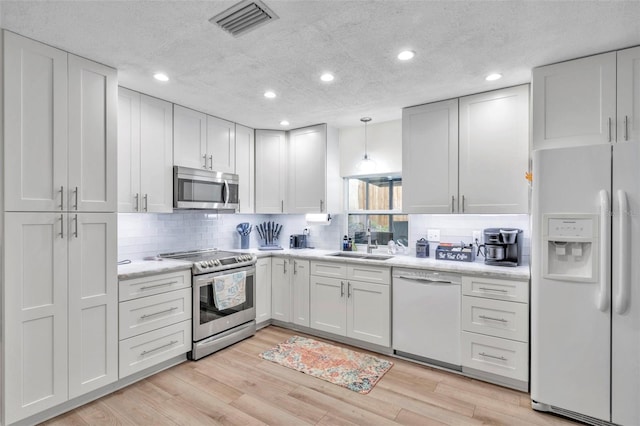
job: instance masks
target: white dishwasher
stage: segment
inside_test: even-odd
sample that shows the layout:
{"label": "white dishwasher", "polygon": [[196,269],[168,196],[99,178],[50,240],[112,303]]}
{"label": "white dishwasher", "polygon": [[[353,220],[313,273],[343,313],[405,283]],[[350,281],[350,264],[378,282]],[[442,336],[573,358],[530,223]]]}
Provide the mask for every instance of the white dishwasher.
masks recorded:
{"label": "white dishwasher", "polygon": [[393,276],[392,347],[397,355],[430,363],[461,371],[461,276],[456,274],[415,269],[393,268]]}

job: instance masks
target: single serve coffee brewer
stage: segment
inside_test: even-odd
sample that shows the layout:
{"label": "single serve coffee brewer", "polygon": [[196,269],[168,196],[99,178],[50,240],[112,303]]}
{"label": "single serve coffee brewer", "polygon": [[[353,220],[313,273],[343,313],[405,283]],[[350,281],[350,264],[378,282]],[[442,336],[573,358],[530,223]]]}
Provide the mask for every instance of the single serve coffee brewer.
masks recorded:
{"label": "single serve coffee brewer", "polygon": [[485,259],[485,264],[500,266],[517,266],[522,264],[523,230],[515,228],[488,228],[483,231],[483,238],[484,244],[478,246],[478,254],[484,255]]}

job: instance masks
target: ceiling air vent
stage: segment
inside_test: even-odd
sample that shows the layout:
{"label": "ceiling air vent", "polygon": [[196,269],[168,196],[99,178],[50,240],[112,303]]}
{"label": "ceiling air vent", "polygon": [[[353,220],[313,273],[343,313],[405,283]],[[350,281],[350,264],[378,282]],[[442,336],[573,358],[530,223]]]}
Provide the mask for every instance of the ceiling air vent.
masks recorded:
{"label": "ceiling air vent", "polygon": [[255,29],[273,20],[278,19],[278,16],[263,3],[258,0],[244,0],[210,19],[209,21],[219,26],[224,30],[236,37]]}

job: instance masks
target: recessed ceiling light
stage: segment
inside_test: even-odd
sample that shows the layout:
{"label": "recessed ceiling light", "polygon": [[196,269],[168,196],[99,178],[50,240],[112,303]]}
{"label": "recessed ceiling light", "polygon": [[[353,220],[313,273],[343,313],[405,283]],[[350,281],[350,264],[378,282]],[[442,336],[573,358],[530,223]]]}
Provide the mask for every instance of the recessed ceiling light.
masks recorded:
{"label": "recessed ceiling light", "polygon": [[272,91],[268,91],[264,93],[264,97],[269,98],[275,98],[276,96],[276,94]]}
{"label": "recessed ceiling light", "polygon": [[415,52],[411,50],[406,50],[401,52],[400,52],[397,57],[400,60],[404,61],[412,59],[415,56]]}
{"label": "recessed ceiling light", "polygon": [[333,81],[334,80],[334,76],[330,73],[325,73],[320,77],[322,81],[327,82]]}
{"label": "recessed ceiling light", "polygon": [[159,81],[164,82],[165,82],[169,81],[169,77],[165,74],[161,72],[158,72],[154,74],[154,78]]}
{"label": "recessed ceiling light", "polygon": [[281,126],[288,126],[290,124],[289,121],[285,120],[282,120],[280,123]]}
{"label": "recessed ceiling light", "polygon": [[498,73],[493,73],[488,75],[487,75],[485,79],[487,81],[494,81],[499,79],[502,78],[502,74]]}

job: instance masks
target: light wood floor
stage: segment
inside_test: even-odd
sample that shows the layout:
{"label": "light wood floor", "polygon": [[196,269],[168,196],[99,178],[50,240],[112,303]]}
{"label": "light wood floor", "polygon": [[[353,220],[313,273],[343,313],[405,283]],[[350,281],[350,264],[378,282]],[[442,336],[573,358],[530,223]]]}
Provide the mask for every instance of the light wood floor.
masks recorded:
{"label": "light wood floor", "polygon": [[307,425],[384,425],[391,424],[414,425],[569,425],[574,423],[556,416],[533,411],[527,394],[393,358],[379,357],[392,360],[395,364],[368,395],[363,395],[259,358],[258,354],[297,333],[270,325],[251,338],[195,362],[186,362],[49,421],[47,425],[99,425],[104,424],[143,425]]}

